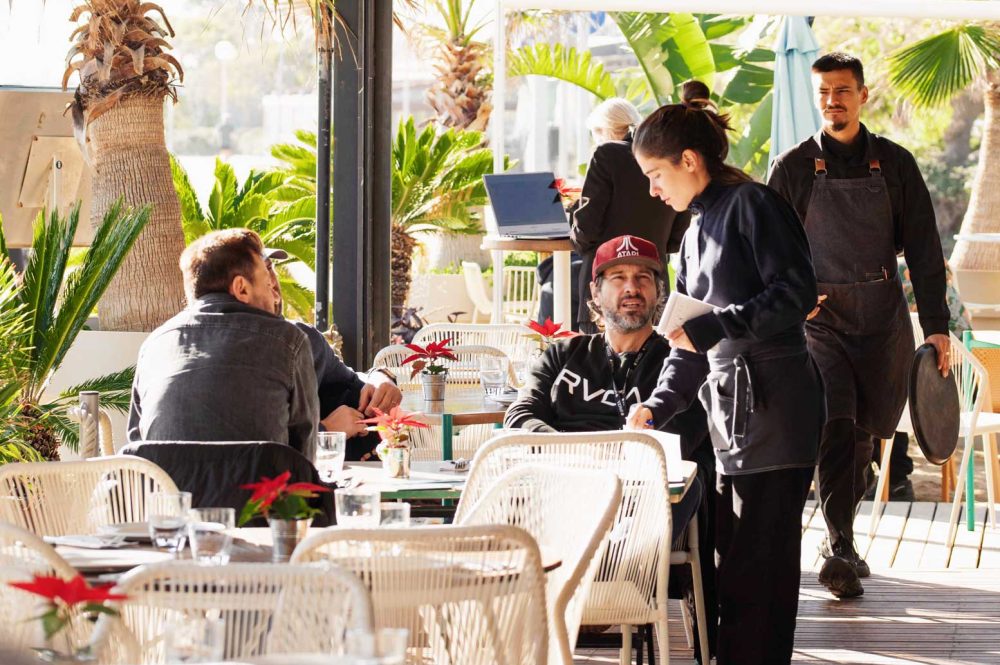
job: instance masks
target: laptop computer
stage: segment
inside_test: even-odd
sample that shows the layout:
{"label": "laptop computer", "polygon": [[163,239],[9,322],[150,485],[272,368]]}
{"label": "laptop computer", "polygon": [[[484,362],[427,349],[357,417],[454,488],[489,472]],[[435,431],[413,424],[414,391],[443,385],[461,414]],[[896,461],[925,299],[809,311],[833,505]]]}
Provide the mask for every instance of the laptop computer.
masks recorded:
{"label": "laptop computer", "polygon": [[555,186],[555,175],[551,172],[485,174],[483,178],[501,237],[552,239],[564,239],[569,237],[569,219],[563,207],[560,195]]}

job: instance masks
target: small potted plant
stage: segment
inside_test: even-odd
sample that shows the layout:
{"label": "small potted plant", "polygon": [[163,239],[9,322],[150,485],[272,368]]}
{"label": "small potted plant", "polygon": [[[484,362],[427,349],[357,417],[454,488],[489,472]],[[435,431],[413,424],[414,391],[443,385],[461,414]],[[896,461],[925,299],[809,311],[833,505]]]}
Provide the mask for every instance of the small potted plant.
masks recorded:
{"label": "small potted plant", "polygon": [[562,330],[562,324],[553,322],[550,318],[546,318],[544,324],[529,320],[525,325],[531,332],[529,336],[535,338],[539,343],[539,351],[543,351],[556,340],[577,337],[580,333],[570,330]]}
{"label": "small potted plant", "polygon": [[404,345],[413,353],[401,362],[405,365],[412,363],[411,379],[419,373],[422,381],[425,401],[444,401],[448,368],[440,362],[444,360],[458,360],[453,351],[447,346],[450,339],[445,339],[438,342],[432,342],[424,347],[412,343]]}
{"label": "small potted plant", "polygon": [[[112,584],[91,587],[80,574],[68,580],[58,577],[35,574],[30,582],[9,582],[8,585],[46,599],[46,611],[39,615],[46,643],[46,647],[35,649],[43,662],[93,662],[97,660],[87,644],[78,648],[74,643],[77,619],[88,621],[90,616],[100,613],[114,615],[119,613],[103,604],[108,601],[127,600],[127,596],[111,593]],[[61,631],[64,635],[67,651],[62,653],[51,646],[54,639]]]}
{"label": "small potted plant", "polygon": [[238,525],[243,526],[255,516],[262,515],[267,519],[272,532],[273,548],[272,560],[276,563],[287,562],[298,543],[304,538],[315,515],[322,511],[307,504],[307,499],[315,498],[319,492],[330,492],[328,488],[310,483],[288,483],[292,472],[286,471],[272,479],[262,475],[259,482],[241,485],[241,489],[251,489],[253,493],[241,511]]}
{"label": "small potted plant", "polygon": [[427,424],[418,419],[420,413],[407,413],[397,406],[386,413],[374,407],[376,416],[359,422],[375,425],[382,441],[376,448],[376,453],[383,462],[383,466],[390,478],[408,478],[410,474],[411,445],[410,428],[428,428]]}

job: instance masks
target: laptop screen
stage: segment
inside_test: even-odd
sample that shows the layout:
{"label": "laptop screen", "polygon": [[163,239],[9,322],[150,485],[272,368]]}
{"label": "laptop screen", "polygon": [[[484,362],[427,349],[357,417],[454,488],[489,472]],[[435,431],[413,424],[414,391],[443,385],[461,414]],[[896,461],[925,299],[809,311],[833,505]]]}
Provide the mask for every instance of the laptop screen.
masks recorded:
{"label": "laptop screen", "polygon": [[569,231],[567,215],[563,207],[559,193],[555,186],[555,178],[552,172],[484,174],[484,180],[494,213],[500,235],[517,236],[531,235],[535,236],[566,237]]}

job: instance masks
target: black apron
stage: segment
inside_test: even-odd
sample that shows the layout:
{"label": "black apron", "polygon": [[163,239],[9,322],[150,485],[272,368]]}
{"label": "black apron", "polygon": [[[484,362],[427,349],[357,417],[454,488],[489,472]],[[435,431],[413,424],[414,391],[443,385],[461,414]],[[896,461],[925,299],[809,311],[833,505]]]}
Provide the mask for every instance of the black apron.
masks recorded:
{"label": "black apron", "polygon": [[906,396],[906,378],[914,347],[907,306],[896,266],[895,237],[889,193],[878,160],[871,160],[869,178],[828,179],[824,159],[816,159],[814,183],[804,224],[812,252],[819,294],[828,296],[816,317],[806,324],[809,348],[821,371],[826,389],[828,419],[849,418],[860,428],[880,438],[891,438],[904,407]]}

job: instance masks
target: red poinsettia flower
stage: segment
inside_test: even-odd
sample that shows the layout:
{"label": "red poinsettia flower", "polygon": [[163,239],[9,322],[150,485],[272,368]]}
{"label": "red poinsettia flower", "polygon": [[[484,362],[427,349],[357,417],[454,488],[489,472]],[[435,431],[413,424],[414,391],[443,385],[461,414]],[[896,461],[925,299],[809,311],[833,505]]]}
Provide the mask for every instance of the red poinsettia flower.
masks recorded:
{"label": "red poinsettia flower", "polygon": [[562,324],[553,322],[550,318],[546,318],[544,323],[540,324],[535,321],[527,321],[526,326],[539,335],[548,342],[550,342],[556,339],[571,338],[579,335],[580,333],[569,330],[562,330]]}
{"label": "red poinsettia flower", "polygon": [[8,585],[45,598],[51,602],[60,601],[65,605],[71,607],[81,603],[101,603],[111,600],[125,600],[128,596],[111,593],[114,584],[91,587],[80,574],[69,580],[54,576],[42,576],[36,575],[31,582],[12,582]]}
{"label": "red poinsettia flower", "polygon": [[359,421],[363,424],[375,424],[382,440],[387,441],[399,441],[403,433],[409,428],[428,428],[429,426],[419,418],[422,414],[415,412],[405,412],[400,406],[395,406],[387,413],[375,408],[376,416]]}
{"label": "red poinsettia flower", "polygon": [[259,513],[267,517],[271,511],[275,512],[283,519],[301,519],[315,515],[319,511],[308,506],[305,499],[314,498],[321,492],[330,492],[329,488],[311,483],[304,482],[288,484],[292,472],[286,471],[272,479],[264,475],[259,482],[241,485],[240,488],[254,490],[240,514],[240,525],[244,524]]}
{"label": "red poinsettia flower", "polygon": [[414,353],[403,360],[402,365],[413,363],[413,369],[411,373],[411,378],[425,369],[429,373],[434,374],[441,373],[446,369],[439,361],[443,359],[452,360],[459,359],[447,345],[450,341],[450,337],[446,339],[423,346],[411,343],[404,345]]}

